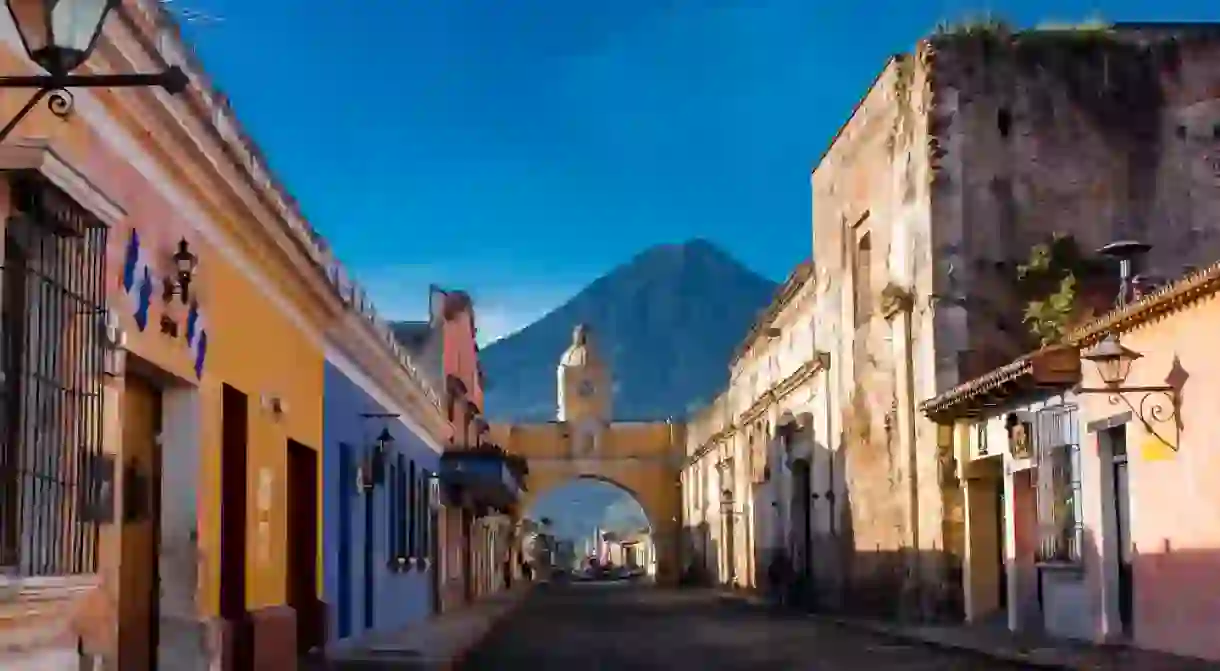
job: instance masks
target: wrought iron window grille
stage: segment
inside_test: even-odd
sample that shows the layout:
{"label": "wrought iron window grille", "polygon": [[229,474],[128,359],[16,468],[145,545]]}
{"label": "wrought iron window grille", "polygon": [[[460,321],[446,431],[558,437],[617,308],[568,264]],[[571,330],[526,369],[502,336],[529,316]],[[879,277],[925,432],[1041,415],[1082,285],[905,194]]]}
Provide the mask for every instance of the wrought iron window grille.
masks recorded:
{"label": "wrought iron window grille", "polygon": [[106,343],[106,226],[38,176],[22,175],[12,180],[14,214],[8,221],[5,233],[0,300],[0,565],[21,575],[61,575],[96,571],[98,525],[114,512],[101,510],[113,495],[113,464],[103,464],[102,439]]}

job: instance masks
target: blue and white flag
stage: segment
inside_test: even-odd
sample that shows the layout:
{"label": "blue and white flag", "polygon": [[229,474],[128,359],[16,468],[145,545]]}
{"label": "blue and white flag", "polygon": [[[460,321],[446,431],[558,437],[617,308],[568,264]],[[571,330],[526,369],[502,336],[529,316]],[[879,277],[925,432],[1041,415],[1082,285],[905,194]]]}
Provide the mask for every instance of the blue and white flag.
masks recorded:
{"label": "blue and white flag", "polygon": [[187,344],[192,354],[194,368],[197,378],[201,378],[206,358],[208,343],[208,335],[203,315],[197,301],[192,301],[187,317],[186,330],[186,336]]}
{"label": "blue and white flag", "polygon": [[122,279],[122,287],[130,302],[131,312],[140,331],[145,330],[148,322],[149,312],[154,285],[151,270],[146,260],[138,232],[133,227],[125,254]]}

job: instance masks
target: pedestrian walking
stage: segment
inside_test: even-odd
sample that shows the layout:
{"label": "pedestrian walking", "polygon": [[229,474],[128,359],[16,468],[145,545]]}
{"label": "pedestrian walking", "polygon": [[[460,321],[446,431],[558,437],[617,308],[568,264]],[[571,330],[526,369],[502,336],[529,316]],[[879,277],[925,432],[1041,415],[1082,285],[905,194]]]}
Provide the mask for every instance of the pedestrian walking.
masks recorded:
{"label": "pedestrian walking", "polygon": [[768,571],[768,575],[773,600],[780,606],[785,606],[789,604],[790,579],[791,567],[786,551],[780,549],[773,552]]}

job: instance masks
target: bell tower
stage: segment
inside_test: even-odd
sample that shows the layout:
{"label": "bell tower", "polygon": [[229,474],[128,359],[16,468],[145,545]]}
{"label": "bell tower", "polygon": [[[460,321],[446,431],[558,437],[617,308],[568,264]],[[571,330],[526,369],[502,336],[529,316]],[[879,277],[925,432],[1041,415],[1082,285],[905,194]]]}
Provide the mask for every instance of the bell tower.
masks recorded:
{"label": "bell tower", "polygon": [[591,329],[583,323],[574,328],[571,344],[562,355],[557,371],[557,420],[577,424],[590,420],[603,424],[609,421],[611,412],[611,386],[608,372],[592,341]]}

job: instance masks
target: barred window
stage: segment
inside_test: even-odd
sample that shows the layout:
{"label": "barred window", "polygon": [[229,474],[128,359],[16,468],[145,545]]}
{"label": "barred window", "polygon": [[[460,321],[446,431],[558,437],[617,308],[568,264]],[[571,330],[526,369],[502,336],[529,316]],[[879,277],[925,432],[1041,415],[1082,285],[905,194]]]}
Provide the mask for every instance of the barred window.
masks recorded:
{"label": "barred window", "polygon": [[1080,474],[1079,421],[1076,405],[1063,405],[1043,409],[1035,415],[1035,435],[1037,455],[1037,468],[1036,493],[1039,536],[1038,561],[1079,563],[1083,544],[1082,505]]}
{"label": "barred window", "polygon": [[91,572],[97,568],[97,521],[106,518],[103,502],[110,500],[94,476],[101,457],[105,344],[103,338],[105,317],[107,228],[69,199],[67,195],[36,178],[21,177],[12,182],[12,201],[15,211],[5,225],[0,303],[0,568],[26,575],[59,575]]}

